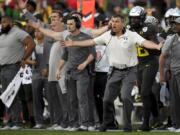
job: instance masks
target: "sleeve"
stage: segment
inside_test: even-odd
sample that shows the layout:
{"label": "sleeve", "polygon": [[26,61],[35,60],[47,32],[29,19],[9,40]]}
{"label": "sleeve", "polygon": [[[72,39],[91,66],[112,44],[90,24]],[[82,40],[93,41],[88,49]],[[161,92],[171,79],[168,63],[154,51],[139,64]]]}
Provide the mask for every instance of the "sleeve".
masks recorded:
{"label": "sleeve", "polygon": [[108,38],[107,33],[106,31],[105,33],[93,39],[96,44],[98,45],[102,45],[106,44],[106,39]]}
{"label": "sleeve", "polygon": [[133,37],[130,37],[134,40],[134,44],[137,44],[138,46],[142,46],[142,43],[146,40],[144,38],[135,32],[134,31],[132,35],[131,36]]}
{"label": "sleeve", "polygon": [[18,28],[17,29],[16,36],[19,41],[23,42],[24,39],[28,36],[30,35],[26,32]]}
{"label": "sleeve", "polygon": [[167,37],[167,38],[162,48],[162,52],[163,54],[168,55],[169,54],[171,49],[170,50],[172,42],[174,38],[174,36],[170,36],[172,37]]}

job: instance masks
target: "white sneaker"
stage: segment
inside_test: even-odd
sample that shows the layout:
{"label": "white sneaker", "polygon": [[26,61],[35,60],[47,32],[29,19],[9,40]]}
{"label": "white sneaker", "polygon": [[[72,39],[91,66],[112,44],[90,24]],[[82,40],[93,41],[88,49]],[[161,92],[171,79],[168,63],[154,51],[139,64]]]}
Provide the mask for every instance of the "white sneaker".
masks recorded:
{"label": "white sneaker", "polygon": [[80,129],[76,127],[73,127],[68,130],[69,131],[73,132],[74,131],[78,131]]}
{"label": "white sneaker", "polygon": [[7,130],[11,129],[11,127],[7,125],[2,128],[0,129],[3,130]]}
{"label": "white sneaker", "polygon": [[37,129],[41,129],[45,127],[41,124],[37,124],[32,128]]}
{"label": "white sneaker", "polygon": [[72,128],[69,126],[66,128],[63,129],[66,131],[68,131]]}
{"label": "white sneaker", "polygon": [[64,130],[64,128],[59,125],[60,126],[54,127],[54,130]]}
{"label": "white sneaker", "polygon": [[88,129],[88,131],[95,131],[95,127],[93,126],[89,126]]}
{"label": "white sneaker", "polygon": [[50,130],[55,130],[53,129],[59,125],[57,124],[53,124],[53,125],[45,129]]}
{"label": "white sneaker", "polygon": [[180,128],[179,128],[175,130],[176,133],[180,133]]}
{"label": "white sneaker", "polygon": [[9,129],[14,130],[18,130],[23,128],[19,126],[14,125],[16,126],[14,126]]}
{"label": "white sneaker", "polygon": [[172,127],[168,127],[167,129],[171,132],[175,132],[176,130],[176,128]]}
{"label": "white sneaker", "polygon": [[79,130],[83,131],[87,131],[88,129],[88,127],[83,125],[82,124],[79,128]]}

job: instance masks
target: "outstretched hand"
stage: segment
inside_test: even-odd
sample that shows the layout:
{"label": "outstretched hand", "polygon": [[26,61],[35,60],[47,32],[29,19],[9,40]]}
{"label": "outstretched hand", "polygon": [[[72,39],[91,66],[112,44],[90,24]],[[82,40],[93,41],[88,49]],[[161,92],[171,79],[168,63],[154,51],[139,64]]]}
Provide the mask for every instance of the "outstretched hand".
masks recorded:
{"label": "outstretched hand", "polygon": [[20,9],[25,9],[27,4],[28,0],[17,0],[18,5]]}
{"label": "outstretched hand", "polygon": [[160,42],[158,46],[158,50],[161,50],[164,44],[164,40],[163,42]]}
{"label": "outstretched hand", "polygon": [[71,39],[67,39],[69,40],[60,40],[61,46],[66,47],[70,47],[74,46],[73,42],[74,43]]}

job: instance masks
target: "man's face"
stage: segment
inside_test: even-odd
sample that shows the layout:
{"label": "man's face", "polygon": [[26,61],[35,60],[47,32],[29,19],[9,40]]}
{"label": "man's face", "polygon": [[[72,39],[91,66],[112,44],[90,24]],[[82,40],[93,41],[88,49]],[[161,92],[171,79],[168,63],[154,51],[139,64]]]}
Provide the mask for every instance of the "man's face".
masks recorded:
{"label": "man's face", "polygon": [[141,21],[140,17],[130,17],[130,26],[134,28],[134,27],[137,28],[135,27],[140,27]]}
{"label": "man's face", "polygon": [[72,33],[76,31],[77,30],[76,26],[76,22],[72,19],[73,20],[67,20],[67,27],[68,31]]}
{"label": "man's face", "polygon": [[35,11],[33,7],[29,4],[28,5],[27,3],[26,8],[29,12],[34,13]]}
{"label": "man's face", "polygon": [[9,19],[5,18],[3,18],[1,22],[2,28],[1,29],[1,33],[3,33],[7,34],[10,30],[12,27],[12,23]]}
{"label": "man's face", "polygon": [[180,34],[180,23],[173,23],[173,31],[176,33]]}
{"label": "man's face", "polygon": [[123,28],[123,23],[121,18],[118,17],[114,18],[114,16],[111,20],[112,26],[112,31],[115,32],[120,32]]}
{"label": "man's face", "polygon": [[58,13],[52,13],[50,17],[52,18],[50,18],[52,23],[53,21],[56,22],[61,22],[62,21],[62,17],[60,17]]}

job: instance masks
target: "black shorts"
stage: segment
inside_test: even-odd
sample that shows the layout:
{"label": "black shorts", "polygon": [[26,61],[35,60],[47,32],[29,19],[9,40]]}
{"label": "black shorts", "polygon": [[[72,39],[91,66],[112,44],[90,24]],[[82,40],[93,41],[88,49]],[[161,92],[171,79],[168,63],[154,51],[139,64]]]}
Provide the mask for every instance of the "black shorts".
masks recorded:
{"label": "black shorts", "polygon": [[33,95],[32,97],[32,84],[22,84],[21,86],[18,95],[19,93],[19,97],[21,100],[28,101],[32,101],[33,97],[32,99]]}

